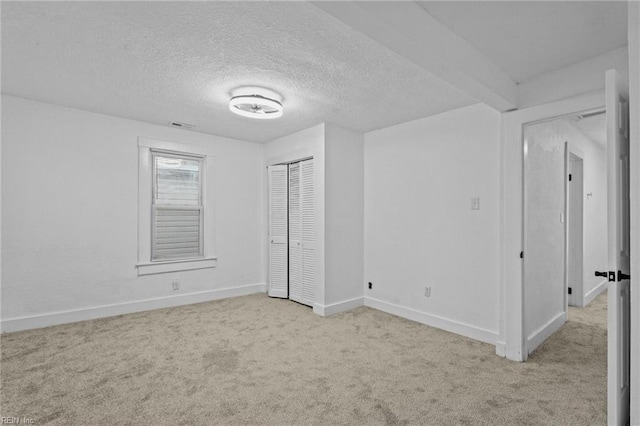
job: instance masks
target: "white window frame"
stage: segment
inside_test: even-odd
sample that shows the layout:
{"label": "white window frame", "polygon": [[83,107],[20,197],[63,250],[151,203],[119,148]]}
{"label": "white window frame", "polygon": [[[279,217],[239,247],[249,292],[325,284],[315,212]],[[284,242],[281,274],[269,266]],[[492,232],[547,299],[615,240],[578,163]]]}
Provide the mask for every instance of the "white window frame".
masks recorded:
{"label": "white window frame", "polygon": [[[214,226],[215,218],[213,205],[214,195],[214,186],[212,180],[214,173],[214,157],[213,152],[209,147],[138,137],[138,143],[139,165],[138,170],[138,261],[137,266],[138,276],[200,269],[215,268],[217,261],[214,244]],[[153,218],[152,153],[158,151],[180,155],[202,157],[203,161],[201,173],[202,185],[201,189],[203,214],[202,219],[203,234],[202,241],[202,256],[195,258],[156,261],[152,261],[152,222]]]}

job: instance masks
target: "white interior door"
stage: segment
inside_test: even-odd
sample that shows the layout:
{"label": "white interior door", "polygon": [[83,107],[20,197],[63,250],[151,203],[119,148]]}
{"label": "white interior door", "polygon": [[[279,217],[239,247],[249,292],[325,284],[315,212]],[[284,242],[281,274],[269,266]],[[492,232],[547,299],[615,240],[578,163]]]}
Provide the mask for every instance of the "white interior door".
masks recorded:
{"label": "white interior door", "polygon": [[312,159],[300,162],[301,216],[302,248],[302,303],[313,307],[315,300],[315,236],[314,169],[314,164]]}
{"label": "white interior door", "polygon": [[609,70],[606,74],[607,155],[608,191],[608,250],[609,276],[608,299],[608,425],[625,426],[629,421],[630,394],[629,390],[630,368],[630,282],[629,277],[630,263],[629,156],[629,140],[628,97],[624,92],[616,70]]}
{"label": "white interior door", "polygon": [[294,163],[289,166],[289,298],[299,303],[303,303],[303,274],[302,251],[302,228],[301,205],[301,171],[300,163]]}
{"label": "white interior door", "polygon": [[269,286],[268,293],[270,297],[288,298],[288,246],[287,242],[288,236],[288,184],[287,180],[288,170],[288,165],[276,165],[268,167],[269,197]]}

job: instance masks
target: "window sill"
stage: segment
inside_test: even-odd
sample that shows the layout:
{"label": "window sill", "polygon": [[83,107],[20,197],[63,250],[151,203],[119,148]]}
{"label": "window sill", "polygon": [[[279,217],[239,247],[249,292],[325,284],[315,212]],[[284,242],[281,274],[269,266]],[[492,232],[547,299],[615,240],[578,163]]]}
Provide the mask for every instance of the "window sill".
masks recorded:
{"label": "window sill", "polygon": [[217,257],[206,257],[208,258],[197,259],[177,260],[137,264],[136,266],[138,270],[138,276],[184,271],[200,269],[215,268],[217,263]]}

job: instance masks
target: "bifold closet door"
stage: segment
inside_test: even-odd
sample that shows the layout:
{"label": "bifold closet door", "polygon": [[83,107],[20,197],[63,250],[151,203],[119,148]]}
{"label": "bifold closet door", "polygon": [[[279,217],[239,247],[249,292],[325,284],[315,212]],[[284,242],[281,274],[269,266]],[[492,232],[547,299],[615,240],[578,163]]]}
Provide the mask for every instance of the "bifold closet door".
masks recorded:
{"label": "bifold closet door", "polygon": [[314,278],[315,266],[315,227],[314,188],[313,183],[314,177],[313,160],[307,160],[287,165],[277,165],[268,167],[269,188],[269,295],[273,297],[288,298],[306,305],[313,306],[315,298],[315,282]]}
{"label": "bifold closet door", "polygon": [[289,166],[289,298],[305,305],[313,306],[315,293],[314,266],[315,236],[314,227],[315,221],[313,175],[313,160],[306,160],[298,163],[294,163]]}
{"label": "bifold closet door", "polygon": [[303,274],[302,251],[302,235],[301,198],[300,163],[294,163],[289,166],[289,298],[297,302],[303,303]]}
{"label": "bifold closet door", "polygon": [[314,186],[314,167],[313,160],[300,161],[300,185],[301,217],[302,275],[302,303],[313,307],[315,299],[315,225]]}
{"label": "bifold closet door", "polygon": [[288,246],[287,242],[288,224],[288,165],[268,166],[269,198],[269,288],[268,293],[270,297],[288,298]]}

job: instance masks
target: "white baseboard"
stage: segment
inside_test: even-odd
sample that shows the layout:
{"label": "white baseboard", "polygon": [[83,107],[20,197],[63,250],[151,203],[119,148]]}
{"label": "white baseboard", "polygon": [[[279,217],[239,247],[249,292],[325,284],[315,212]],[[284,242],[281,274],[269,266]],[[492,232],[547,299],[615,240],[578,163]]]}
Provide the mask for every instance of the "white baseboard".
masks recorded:
{"label": "white baseboard", "polygon": [[604,280],[594,288],[588,292],[584,295],[583,307],[585,307],[604,291],[607,289],[608,281],[609,280]]}
{"label": "white baseboard", "polygon": [[364,305],[373,308],[417,322],[457,334],[477,340],[494,345],[496,344],[498,337],[498,333],[453,320],[419,311],[414,309],[405,307],[369,297],[364,297]]}
{"label": "white baseboard", "polygon": [[2,333],[33,329],[93,319],[158,309],[198,303],[227,298],[266,292],[266,283],[247,285],[183,294],[178,294],[170,296],[100,306],[21,317],[5,319],[0,322],[0,329]]}
{"label": "white baseboard", "polygon": [[496,355],[506,358],[506,342],[502,341],[497,341],[496,344]]}
{"label": "white baseboard", "polygon": [[350,299],[348,300],[328,305],[314,304],[313,309],[314,313],[318,314],[322,316],[327,316],[332,315],[350,310],[364,305],[364,300],[363,296],[358,298]]}
{"label": "white baseboard", "polygon": [[567,317],[566,312],[561,312],[541,327],[536,330],[529,335],[526,343],[527,353],[530,354],[539,346],[549,337],[559,329],[566,321]]}

